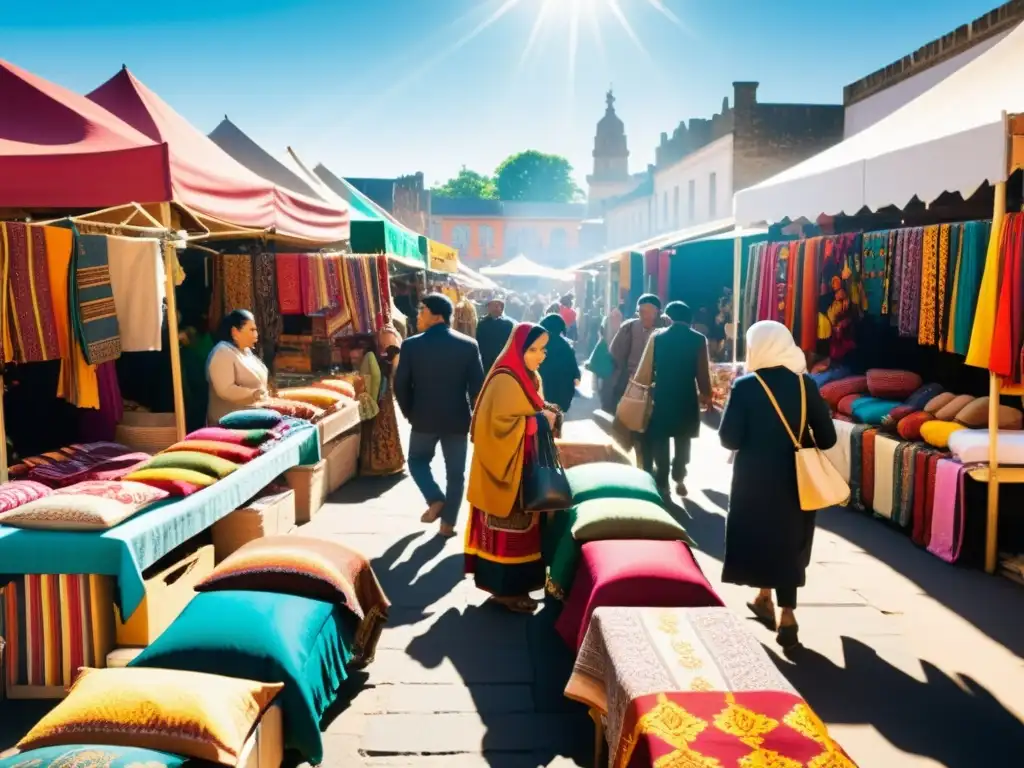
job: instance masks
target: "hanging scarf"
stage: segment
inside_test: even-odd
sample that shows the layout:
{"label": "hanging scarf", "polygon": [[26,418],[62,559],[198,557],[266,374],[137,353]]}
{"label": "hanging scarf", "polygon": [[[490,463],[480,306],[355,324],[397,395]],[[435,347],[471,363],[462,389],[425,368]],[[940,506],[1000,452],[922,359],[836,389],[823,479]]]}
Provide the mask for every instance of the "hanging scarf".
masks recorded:
{"label": "hanging scarf", "polygon": [[992,372],[1009,379],[1011,383],[1019,383],[1021,379],[1020,362],[1020,353],[1024,339],[1024,306],[1022,302],[1022,281],[1024,277],[1024,260],[1021,253],[1024,248],[1024,214],[1007,214],[1001,245],[1002,266],[995,320],[995,331],[992,338],[988,368]]}

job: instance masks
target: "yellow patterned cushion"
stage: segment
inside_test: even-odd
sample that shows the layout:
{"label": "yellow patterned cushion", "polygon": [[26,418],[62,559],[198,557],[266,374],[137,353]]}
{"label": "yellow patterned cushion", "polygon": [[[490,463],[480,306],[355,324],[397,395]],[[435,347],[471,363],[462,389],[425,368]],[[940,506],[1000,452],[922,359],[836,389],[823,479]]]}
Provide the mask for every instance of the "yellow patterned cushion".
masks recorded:
{"label": "yellow patterned cushion", "polygon": [[303,387],[299,388],[288,388],[277,391],[277,398],[304,403],[320,408],[329,409],[338,405],[345,397],[339,393],[328,389],[312,387]]}
{"label": "yellow patterned cushion", "polygon": [[949,438],[954,432],[968,428],[963,425],[947,421],[941,421],[936,419],[922,424],[920,428],[920,434],[922,439],[927,443],[932,446],[943,449],[948,448]]}
{"label": "yellow patterned cushion", "polygon": [[128,667],[101,669],[83,668],[66,698],[45,716],[17,745],[21,751],[59,745],[86,744],[135,747],[172,753],[229,766],[235,766],[245,742],[264,712],[284,686],[278,683],[262,683],[193,672]]}

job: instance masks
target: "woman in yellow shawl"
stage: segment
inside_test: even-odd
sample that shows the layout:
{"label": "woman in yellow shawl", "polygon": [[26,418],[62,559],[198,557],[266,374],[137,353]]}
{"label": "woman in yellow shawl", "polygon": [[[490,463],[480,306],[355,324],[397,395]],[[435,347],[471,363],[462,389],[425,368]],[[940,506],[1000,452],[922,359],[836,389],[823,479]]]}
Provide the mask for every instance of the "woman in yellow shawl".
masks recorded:
{"label": "woman in yellow shawl", "polygon": [[538,606],[528,593],[544,588],[546,572],[541,553],[540,515],[521,510],[520,495],[524,464],[531,459],[539,418],[546,419],[548,428],[555,429],[558,416],[556,411],[545,404],[537,371],[545,358],[548,333],[538,325],[523,323],[515,328],[505,348],[488,375],[474,410],[471,434],[474,447],[467,494],[472,509],[465,544],[466,572],[473,575],[477,587],[491,594],[495,602],[515,612],[532,613]]}

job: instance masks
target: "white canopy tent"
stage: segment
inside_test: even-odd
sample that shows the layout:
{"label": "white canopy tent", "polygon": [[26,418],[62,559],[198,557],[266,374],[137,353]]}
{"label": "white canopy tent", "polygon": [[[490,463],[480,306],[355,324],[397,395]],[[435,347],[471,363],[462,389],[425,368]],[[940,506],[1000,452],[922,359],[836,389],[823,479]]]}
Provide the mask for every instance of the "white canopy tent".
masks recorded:
{"label": "white canopy tent", "polygon": [[958,192],[966,198],[986,182],[995,183],[1007,180],[1007,151],[1006,112],[1024,112],[1024,90],[1020,83],[1020,72],[1024,70],[1024,25],[1020,25],[993,47],[915,99],[873,125],[829,149],[757,185],[734,194],[734,214],[737,226],[802,218],[814,221],[821,215],[855,214],[865,207],[873,211],[888,206],[905,207],[915,196],[928,205],[945,192]]}
{"label": "white canopy tent", "polygon": [[499,277],[534,278],[543,278],[566,282],[570,282],[575,279],[572,273],[537,264],[521,254],[504,264],[494,267],[485,267],[480,270],[480,274],[493,278]]}

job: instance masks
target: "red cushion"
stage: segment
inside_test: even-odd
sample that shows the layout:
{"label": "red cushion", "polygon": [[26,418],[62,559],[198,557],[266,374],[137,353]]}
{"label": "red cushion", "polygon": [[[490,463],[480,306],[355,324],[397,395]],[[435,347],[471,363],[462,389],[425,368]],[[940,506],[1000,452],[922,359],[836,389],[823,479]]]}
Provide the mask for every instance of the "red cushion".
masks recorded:
{"label": "red cushion", "polygon": [[873,397],[884,399],[903,400],[915,393],[922,384],[922,376],[910,371],[886,369],[869,369],[866,376],[868,390]]}
{"label": "red cushion", "polygon": [[900,419],[897,426],[897,430],[901,438],[908,441],[917,441],[921,440],[921,426],[935,417],[924,411],[917,411]]}
{"label": "red cushion", "polygon": [[837,405],[836,413],[852,417],[853,415],[852,406],[855,401],[865,396],[864,394],[849,394],[840,399]]}
{"label": "red cushion", "polygon": [[850,394],[863,394],[867,392],[867,380],[865,376],[850,376],[827,384],[820,388],[820,392],[833,411],[837,411],[840,400]]}
{"label": "red cushion", "polygon": [[245,464],[260,455],[259,449],[245,446],[219,442],[211,440],[192,440],[186,439],[167,448],[164,452],[193,451],[208,454],[240,464]]}
{"label": "red cushion", "polygon": [[569,647],[578,652],[593,612],[597,607],[693,607],[722,606],[723,602],[705,577],[687,545],[681,541],[607,540],[583,543],[580,564],[569,595],[555,628]]}

